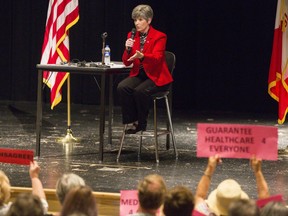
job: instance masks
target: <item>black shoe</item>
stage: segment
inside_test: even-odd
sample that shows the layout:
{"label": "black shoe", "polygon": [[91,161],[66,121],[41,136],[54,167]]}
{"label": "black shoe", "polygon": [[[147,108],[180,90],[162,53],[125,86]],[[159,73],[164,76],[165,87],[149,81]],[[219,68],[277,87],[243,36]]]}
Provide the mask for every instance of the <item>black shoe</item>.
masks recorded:
{"label": "black shoe", "polygon": [[134,128],[132,129],[128,129],[124,132],[127,134],[135,134],[140,131],[146,131],[146,125],[136,125],[137,124],[133,125],[137,127]]}

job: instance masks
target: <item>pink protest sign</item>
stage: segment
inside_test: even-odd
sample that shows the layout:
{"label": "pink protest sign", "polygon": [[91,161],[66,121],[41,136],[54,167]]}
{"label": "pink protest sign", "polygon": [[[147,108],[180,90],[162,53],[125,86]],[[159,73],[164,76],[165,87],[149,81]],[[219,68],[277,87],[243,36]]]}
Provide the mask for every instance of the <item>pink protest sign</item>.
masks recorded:
{"label": "pink protest sign", "polygon": [[264,160],[278,160],[278,131],[277,127],[271,126],[248,125],[234,124],[214,124],[198,123],[197,126],[197,157],[207,157],[212,156],[216,154],[223,158],[249,158],[253,155]]}
{"label": "pink protest sign", "polygon": [[283,197],[280,193],[279,195],[274,195],[264,199],[261,199],[257,200],[257,206],[261,208],[265,206],[268,203],[272,201],[277,202],[284,202]]}
{"label": "pink protest sign", "polygon": [[192,216],[205,216],[205,214],[203,214],[194,209],[192,213]]}
{"label": "pink protest sign", "polygon": [[138,199],[138,194],[137,190],[121,190],[120,193],[120,216],[126,216],[129,214],[131,214],[136,213],[139,204]]}

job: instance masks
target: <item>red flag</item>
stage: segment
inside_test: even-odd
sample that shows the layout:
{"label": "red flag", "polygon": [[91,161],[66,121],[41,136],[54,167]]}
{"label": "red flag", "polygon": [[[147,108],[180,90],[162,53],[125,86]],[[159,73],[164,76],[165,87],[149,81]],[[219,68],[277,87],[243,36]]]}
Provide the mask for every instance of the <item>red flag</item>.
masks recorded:
{"label": "red flag", "polygon": [[[69,45],[69,38],[68,34],[69,30],[79,19],[79,11],[78,0],[50,0],[49,3],[47,15],[46,26],[43,45],[42,49],[42,53],[41,64],[56,64],[62,62],[66,62],[70,60]],[[43,82],[50,88],[51,92],[51,110],[55,106],[61,101],[62,97],[61,92],[61,88],[67,78],[69,74],[65,72],[54,72],[44,71],[43,76]]]}
{"label": "red flag", "polygon": [[278,0],[275,25],[274,36],[272,53],[268,81],[268,92],[272,98],[278,101],[278,123],[283,124],[285,120],[288,109],[288,60],[288,49],[287,45],[288,41],[288,34],[287,30],[288,18],[288,13],[287,8],[288,4],[288,0]]}

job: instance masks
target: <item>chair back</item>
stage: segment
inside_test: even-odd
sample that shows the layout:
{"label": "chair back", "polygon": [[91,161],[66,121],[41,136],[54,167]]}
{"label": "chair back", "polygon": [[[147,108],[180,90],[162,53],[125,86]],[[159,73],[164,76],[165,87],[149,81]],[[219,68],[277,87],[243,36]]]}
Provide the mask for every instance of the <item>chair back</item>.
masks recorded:
{"label": "chair back", "polygon": [[172,75],[173,75],[173,73],[175,66],[176,62],[176,58],[175,54],[169,51],[165,51],[166,62],[169,70]]}

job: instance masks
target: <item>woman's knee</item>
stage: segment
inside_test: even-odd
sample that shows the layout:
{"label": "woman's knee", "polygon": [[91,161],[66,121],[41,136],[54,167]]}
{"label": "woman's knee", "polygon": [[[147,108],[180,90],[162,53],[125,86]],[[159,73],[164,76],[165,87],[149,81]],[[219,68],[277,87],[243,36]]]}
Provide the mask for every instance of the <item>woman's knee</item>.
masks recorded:
{"label": "woman's knee", "polygon": [[123,92],[125,88],[126,88],[125,83],[121,82],[117,85],[117,92],[119,93]]}
{"label": "woman's knee", "polygon": [[133,91],[133,96],[136,98],[140,98],[147,97],[147,95],[145,91],[146,90],[140,89],[135,89],[134,93]]}

